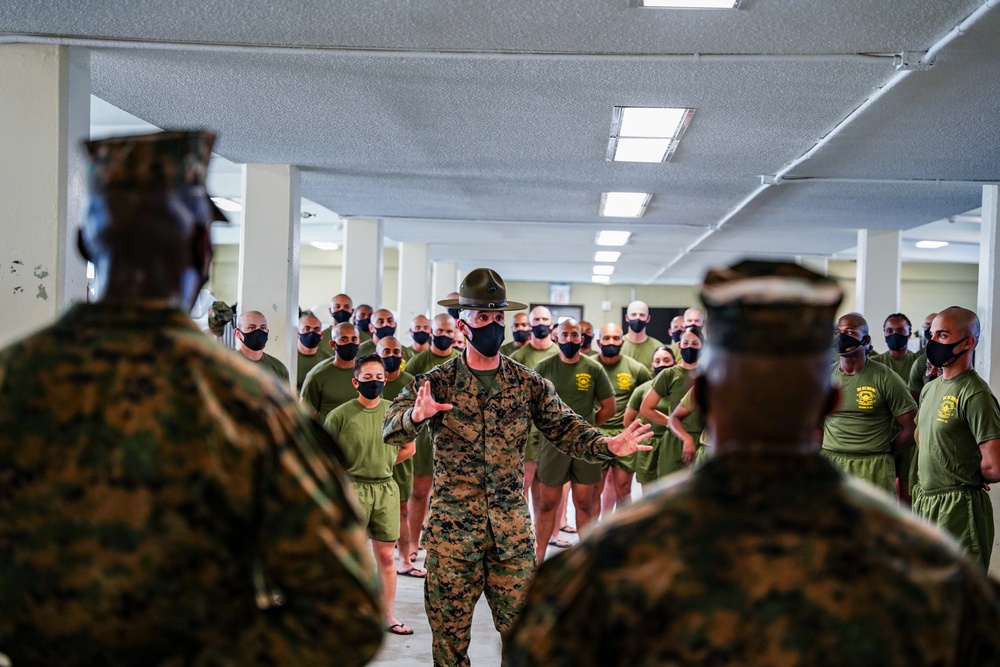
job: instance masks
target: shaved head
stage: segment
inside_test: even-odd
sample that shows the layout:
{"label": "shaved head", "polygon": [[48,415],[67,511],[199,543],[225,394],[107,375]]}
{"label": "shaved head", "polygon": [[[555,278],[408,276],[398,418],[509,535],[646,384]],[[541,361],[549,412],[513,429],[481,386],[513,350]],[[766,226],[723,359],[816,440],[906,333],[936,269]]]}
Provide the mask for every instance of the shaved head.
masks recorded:
{"label": "shaved head", "polygon": [[932,330],[945,329],[950,331],[955,338],[973,337],[978,343],[981,333],[980,321],[976,313],[968,309],[956,306],[952,306],[943,310],[935,316]]}

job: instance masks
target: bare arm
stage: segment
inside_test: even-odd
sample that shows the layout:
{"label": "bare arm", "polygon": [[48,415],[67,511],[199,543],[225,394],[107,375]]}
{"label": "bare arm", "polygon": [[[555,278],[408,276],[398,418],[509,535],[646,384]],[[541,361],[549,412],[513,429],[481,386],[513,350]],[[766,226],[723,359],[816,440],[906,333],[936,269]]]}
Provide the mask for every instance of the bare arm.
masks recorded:
{"label": "bare arm", "polygon": [[914,444],[915,420],[915,411],[911,411],[896,417],[896,421],[900,425],[901,429],[891,443],[891,452],[894,454],[904,452],[911,448]]}
{"label": "bare arm", "polygon": [[993,483],[1000,482],[1000,439],[992,439],[979,444],[982,458],[981,463],[981,473],[986,482]]}
{"label": "bare arm", "polygon": [[616,413],[616,401],[614,396],[613,396],[600,400],[600,407],[595,416],[595,425],[599,426],[603,424]]}
{"label": "bare arm", "polygon": [[399,448],[394,464],[398,464],[414,456],[415,452],[415,441],[410,441]]}
{"label": "bare arm", "polygon": [[630,407],[627,407],[624,413],[623,418],[623,427],[628,427],[631,423],[637,419],[639,415],[638,411]]}
{"label": "bare arm", "polygon": [[661,397],[656,390],[651,388],[644,398],[639,411],[639,416],[648,421],[663,426],[668,426],[668,417],[656,409],[656,405],[660,402]]}
{"label": "bare arm", "polygon": [[683,420],[692,413],[680,403],[670,415],[668,419],[668,428],[683,442],[682,455],[682,461],[685,463],[691,463],[695,458],[697,444],[694,440],[693,436],[683,427]]}

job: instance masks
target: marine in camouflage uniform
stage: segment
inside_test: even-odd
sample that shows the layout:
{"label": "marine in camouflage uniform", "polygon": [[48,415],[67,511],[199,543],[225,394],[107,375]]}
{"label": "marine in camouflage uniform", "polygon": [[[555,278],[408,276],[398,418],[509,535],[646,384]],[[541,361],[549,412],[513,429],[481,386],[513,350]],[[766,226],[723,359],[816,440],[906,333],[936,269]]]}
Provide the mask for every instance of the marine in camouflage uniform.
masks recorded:
{"label": "marine in camouflage uniform", "polygon": [[[179,305],[188,304],[203,282],[211,254],[207,240],[210,205],[202,186],[212,135],[169,132],[145,138],[121,138],[89,144],[96,192],[80,243],[104,279],[99,303],[75,305],[54,324],[0,352],[0,649],[17,665],[304,665],[362,665],[376,652],[383,634],[373,565],[342,467],[321,451],[333,443],[301,410],[287,387],[277,379],[239,360],[197,329]],[[140,218],[121,213],[121,202],[142,202]],[[150,281],[136,280],[133,273],[138,263],[149,270]],[[141,258],[128,251],[133,247],[153,248]],[[202,255],[189,252],[203,233]]]}
{"label": "marine in camouflage uniform", "polygon": [[[619,513],[572,549],[544,562],[535,577],[505,656],[506,666],[647,666],[676,665],[824,667],[859,665],[963,666],[1000,664],[1000,594],[996,585],[963,556],[951,539],[897,507],[894,500],[847,477],[817,453],[815,427],[833,400],[829,379],[829,330],[842,291],[834,282],[791,264],[745,262],[724,271],[709,272],[702,294],[712,321],[712,353],[695,385],[703,394],[716,455],[689,476],[675,476],[662,488]],[[774,331],[789,332],[781,349],[773,348]],[[747,387],[768,386],[768,392],[748,391]]]}
{"label": "marine in camouflage uniform", "polygon": [[[523,487],[524,444],[532,422],[556,447],[574,456],[595,462],[634,450],[646,434],[634,427],[610,442],[560,400],[550,382],[498,352],[503,338],[503,319],[499,311],[525,307],[507,300],[502,279],[490,269],[475,269],[462,282],[459,299],[441,301],[444,307],[461,307],[475,326],[464,320],[457,326],[472,343],[463,355],[423,373],[395,399],[386,416],[384,434],[387,444],[412,441],[421,428],[429,429],[434,448],[434,489],[422,544],[428,550],[425,606],[433,635],[433,652],[435,665],[469,665],[468,650],[473,609],[483,591],[492,610],[494,622],[504,642],[521,607],[527,582],[534,568],[534,537]],[[434,412],[424,411],[433,402]]]}

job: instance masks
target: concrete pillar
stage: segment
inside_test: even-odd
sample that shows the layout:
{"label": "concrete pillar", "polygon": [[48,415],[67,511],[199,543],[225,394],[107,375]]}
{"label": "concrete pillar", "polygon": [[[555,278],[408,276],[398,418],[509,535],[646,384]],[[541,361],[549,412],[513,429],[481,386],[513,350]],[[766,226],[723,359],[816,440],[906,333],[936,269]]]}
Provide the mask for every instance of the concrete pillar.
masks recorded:
{"label": "concrete pillar", "polygon": [[90,53],[84,49],[44,45],[0,44],[0,204],[0,313],[0,345],[5,345],[56,319],[71,303],[87,300],[86,262],[78,255],[76,240],[85,209],[86,185],[86,162],[79,142],[90,137]]}
{"label": "concrete pillar", "polygon": [[[995,335],[1000,331],[1000,309],[996,307],[995,299],[1000,297],[1000,274],[997,269],[998,253],[998,226],[1000,226],[1000,207],[998,201],[999,185],[988,185],[983,187],[977,310],[982,327],[982,334],[976,350],[976,369],[980,376],[987,380],[995,393],[1000,394],[1000,336]],[[991,363],[994,358],[999,359],[997,364]]]}
{"label": "concrete pillar", "polygon": [[382,221],[378,219],[364,218],[348,218],[344,221],[342,264],[341,292],[351,297],[355,308],[362,304],[369,304],[374,310],[382,307],[383,247],[384,234]]}
{"label": "concrete pillar", "polygon": [[450,293],[458,291],[459,281],[457,264],[453,262],[433,262],[432,267],[432,282],[431,293],[432,309],[435,314],[446,312],[446,309],[437,305],[437,301],[444,299]]}
{"label": "concrete pillar", "polygon": [[261,311],[268,320],[269,336],[265,351],[278,359],[288,367],[292,387],[296,382],[297,357],[296,352],[299,283],[300,245],[300,175],[298,169],[288,165],[248,164],[243,167],[242,197],[243,207],[243,221],[241,229],[238,274],[238,312]]}
{"label": "concrete pillar", "polygon": [[400,333],[406,331],[412,318],[420,313],[426,315],[430,312],[428,307],[429,299],[429,268],[427,260],[427,245],[423,243],[400,243],[399,248],[398,293],[398,304],[395,311]]}
{"label": "concrete pillar", "polygon": [[877,351],[885,351],[884,339],[880,334],[882,323],[886,316],[899,311],[901,284],[901,233],[897,230],[871,230],[858,231],[857,284],[856,306],[858,312],[865,316],[871,330],[873,342]]}

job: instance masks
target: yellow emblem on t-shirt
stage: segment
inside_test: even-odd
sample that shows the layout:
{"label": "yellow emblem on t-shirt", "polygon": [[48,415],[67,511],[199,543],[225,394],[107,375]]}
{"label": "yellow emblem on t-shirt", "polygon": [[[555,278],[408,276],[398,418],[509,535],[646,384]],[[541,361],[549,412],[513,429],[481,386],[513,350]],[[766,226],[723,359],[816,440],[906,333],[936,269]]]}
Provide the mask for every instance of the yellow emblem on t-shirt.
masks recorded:
{"label": "yellow emblem on t-shirt", "polygon": [[939,422],[946,423],[956,414],[958,406],[958,400],[957,396],[947,395],[942,398],[937,415],[937,421]]}
{"label": "yellow emblem on t-shirt", "polygon": [[869,386],[861,386],[856,388],[857,396],[857,403],[858,409],[865,410],[872,410],[875,405],[877,391],[875,387]]}
{"label": "yellow emblem on t-shirt", "polygon": [[628,373],[617,373],[618,386],[620,390],[626,391],[632,389],[632,376]]}
{"label": "yellow emblem on t-shirt", "polygon": [[588,391],[590,388],[592,380],[592,377],[590,373],[584,373],[578,373],[575,375],[576,381],[576,386],[579,391]]}

